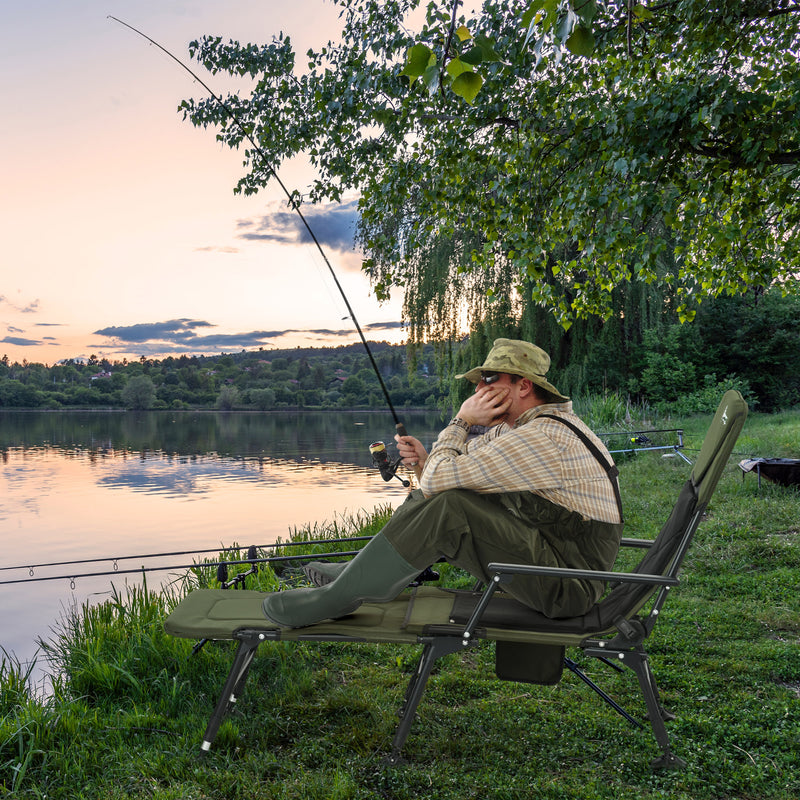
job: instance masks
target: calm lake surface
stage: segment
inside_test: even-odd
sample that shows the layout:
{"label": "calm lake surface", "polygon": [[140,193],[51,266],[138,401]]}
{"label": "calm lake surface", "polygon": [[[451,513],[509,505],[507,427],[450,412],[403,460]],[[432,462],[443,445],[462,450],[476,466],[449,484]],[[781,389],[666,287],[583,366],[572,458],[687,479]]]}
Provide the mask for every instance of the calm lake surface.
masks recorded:
{"label": "calm lake surface", "polygon": [[[0,564],[0,646],[24,662],[36,655],[38,638],[48,639],[65,610],[76,604],[107,598],[112,588],[141,581],[141,574],[124,574],[124,570],[190,564],[204,555],[165,557],[151,554],[206,549],[213,558],[220,547],[269,544],[308,524],[329,522],[374,507],[401,504],[407,491],[397,479],[386,483],[371,463],[369,444],[382,439],[391,457],[397,453],[393,446],[394,424],[389,412],[303,412],[245,413],[199,412],[1,412],[0,417],[0,535],[4,552]],[[429,446],[443,424],[437,412],[399,412],[408,431]],[[147,572],[150,586],[171,581],[182,570]],[[46,566],[85,559],[100,559],[96,562]],[[114,572],[112,576],[82,577],[87,573]]]}

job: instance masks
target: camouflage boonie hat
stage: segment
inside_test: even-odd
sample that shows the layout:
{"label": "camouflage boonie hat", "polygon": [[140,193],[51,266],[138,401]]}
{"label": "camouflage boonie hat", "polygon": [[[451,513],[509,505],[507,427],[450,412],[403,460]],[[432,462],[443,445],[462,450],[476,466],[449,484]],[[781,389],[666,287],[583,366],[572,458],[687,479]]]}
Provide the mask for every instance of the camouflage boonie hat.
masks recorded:
{"label": "camouflage boonie hat", "polygon": [[550,366],[550,357],[544,350],[526,341],[500,338],[495,340],[492,348],[486,358],[484,364],[456,377],[464,378],[476,384],[481,380],[481,372],[488,371],[519,375],[530,380],[548,393],[554,402],[568,402],[569,397],[564,396],[551,384],[544,377]]}

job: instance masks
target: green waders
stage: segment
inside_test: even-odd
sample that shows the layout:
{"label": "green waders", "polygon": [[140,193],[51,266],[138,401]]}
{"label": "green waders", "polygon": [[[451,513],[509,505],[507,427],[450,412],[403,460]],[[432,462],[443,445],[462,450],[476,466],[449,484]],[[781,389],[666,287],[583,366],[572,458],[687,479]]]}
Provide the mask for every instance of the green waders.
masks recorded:
{"label": "green waders", "polygon": [[[491,495],[462,490],[448,490],[426,499],[418,489],[412,492],[379,534],[326,586],[271,594],[263,603],[265,616],[279,624],[297,628],[353,612],[364,600],[389,601],[417,574],[441,557],[486,582],[490,579],[486,566],[491,562],[520,563],[590,569],[610,569],[619,546],[623,525],[588,520],[527,491]],[[567,617],[585,613],[603,592],[603,583],[576,579],[562,579],[516,576],[505,588],[513,597],[550,617]]]}
{"label": "green waders", "polygon": [[[471,491],[453,489],[426,498],[417,489],[397,511],[381,532],[404,559],[422,570],[441,557],[485,582],[491,579],[486,568],[490,562],[534,564],[548,566],[609,570],[615,561],[623,525],[584,519],[580,514],[563,508],[530,492],[515,492],[499,494],[478,494]],[[585,613],[603,592],[603,583],[595,581],[517,576],[504,589],[525,604],[552,618],[576,616]]]}

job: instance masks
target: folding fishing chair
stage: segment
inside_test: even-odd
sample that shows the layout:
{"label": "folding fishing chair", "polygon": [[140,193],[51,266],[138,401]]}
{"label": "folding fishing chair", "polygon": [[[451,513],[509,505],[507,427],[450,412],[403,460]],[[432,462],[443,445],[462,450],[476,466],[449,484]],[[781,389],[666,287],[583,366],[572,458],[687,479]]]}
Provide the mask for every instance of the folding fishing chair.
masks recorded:
{"label": "folding fishing chair", "polygon": [[[262,592],[251,591],[197,590],[189,594],[165,620],[165,629],[172,635],[193,639],[232,640],[239,643],[233,664],[204,736],[202,750],[209,750],[225,714],[242,690],[256,649],[266,641],[403,643],[423,645],[422,656],[406,691],[388,762],[397,763],[435,662],[443,656],[466,650],[484,640],[495,642],[496,672],[501,679],[539,683],[557,683],[565,664],[630,722],[639,724],[588,678],[571,659],[564,658],[565,647],[576,647],[586,655],[629,668],[636,674],[646,705],[652,730],[663,754],[652,762],[653,768],[680,767],[685,763],[672,753],[664,721],[671,718],[660,700],[644,643],[652,633],[670,590],[678,584],[677,574],[747,416],[747,406],[738,392],[728,391],[720,403],[692,471],[662,529],[654,540],[624,539],[623,545],[644,549],[644,556],[631,572],[602,572],[495,563],[488,566],[492,579],[483,591],[460,591],[421,586],[388,603],[366,603],[348,617],[298,629],[279,628],[267,621],[261,612]],[[501,587],[516,574],[584,578],[608,582],[611,590],[583,616],[565,619],[549,619],[521,604],[503,592]]]}

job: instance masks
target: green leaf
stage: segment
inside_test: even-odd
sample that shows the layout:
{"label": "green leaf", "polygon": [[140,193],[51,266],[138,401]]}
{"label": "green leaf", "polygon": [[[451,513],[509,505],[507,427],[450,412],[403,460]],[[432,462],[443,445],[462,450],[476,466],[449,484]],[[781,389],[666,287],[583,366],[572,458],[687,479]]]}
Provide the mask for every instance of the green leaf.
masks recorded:
{"label": "green leaf", "polygon": [[465,72],[471,72],[472,70],[471,66],[460,59],[456,58],[450,60],[447,65],[446,70],[454,79]]}
{"label": "green leaf", "polygon": [[544,0],[532,0],[528,7],[522,15],[521,19],[522,27],[527,28],[534,24],[534,20],[538,11],[544,6]]}
{"label": "green leaf", "polygon": [[435,64],[436,58],[432,50],[426,45],[419,43],[410,48],[407,54],[407,59],[401,74],[407,76],[413,80],[423,76],[426,70],[432,63]]}
{"label": "green leaf", "polygon": [[440,71],[438,66],[435,62],[426,68],[423,74],[422,79],[430,93],[433,94],[438,90],[440,82]]}
{"label": "green leaf", "polygon": [[596,0],[571,0],[571,6],[574,12],[587,27],[590,26],[597,13],[597,4]]}
{"label": "green leaf", "polygon": [[578,25],[567,39],[565,43],[566,48],[575,55],[590,57],[594,50],[595,41],[592,32],[581,25]]}
{"label": "green leaf", "polygon": [[554,27],[558,19],[556,11],[559,3],[558,0],[545,0],[542,5],[543,10],[547,13],[543,21],[543,30],[548,31]]}
{"label": "green leaf", "polygon": [[483,49],[476,45],[471,48],[465,53],[460,56],[461,62],[475,66],[483,62],[484,58]]}
{"label": "green leaf", "polygon": [[633,9],[633,14],[637,19],[641,20],[645,20],[654,19],[656,15],[645,6],[641,4],[637,4]]}
{"label": "green leaf", "polygon": [[466,26],[462,25],[455,32],[460,41],[463,42],[468,40],[472,38],[472,35],[469,30]]}
{"label": "green leaf", "polygon": [[500,56],[495,49],[495,40],[483,34],[479,34],[474,37],[474,41],[477,47],[479,47],[482,53],[483,61],[492,62],[502,61]]}
{"label": "green leaf", "polygon": [[452,87],[452,91],[463,98],[472,105],[484,82],[482,77],[476,73],[471,72],[462,72],[454,81]]}

